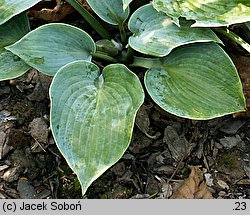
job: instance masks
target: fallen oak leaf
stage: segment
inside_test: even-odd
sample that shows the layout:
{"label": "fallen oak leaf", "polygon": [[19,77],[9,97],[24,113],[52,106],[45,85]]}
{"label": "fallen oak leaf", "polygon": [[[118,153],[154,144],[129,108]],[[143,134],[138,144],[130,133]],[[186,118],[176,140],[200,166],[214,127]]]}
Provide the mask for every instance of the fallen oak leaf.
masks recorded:
{"label": "fallen oak leaf", "polygon": [[208,189],[207,186],[203,180],[203,174],[199,167],[200,166],[190,166],[191,172],[189,176],[189,177],[179,189],[175,192],[173,194],[171,197],[171,199],[213,199],[212,195]]}
{"label": "fallen oak leaf", "polygon": [[205,182],[203,181],[199,186],[198,191],[195,193],[194,198],[195,199],[213,199],[211,192],[209,191],[207,186]]}

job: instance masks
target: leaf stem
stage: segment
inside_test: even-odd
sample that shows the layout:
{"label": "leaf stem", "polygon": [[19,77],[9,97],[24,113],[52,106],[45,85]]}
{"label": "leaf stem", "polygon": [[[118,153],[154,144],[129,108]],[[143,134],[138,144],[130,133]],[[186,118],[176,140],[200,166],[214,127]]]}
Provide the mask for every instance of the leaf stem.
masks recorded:
{"label": "leaf stem", "polygon": [[153,67],[155,67],[155,65],[159,63],[159,58],[147,58],[134,56],[134,60],[133,64],[129,65],[132,67],[141,67],[149,69]]}
{"label": "leaf stem", "polygon": [[94,53],[92,53],[90,54],[94,57],[93,58],[101,59],[109,62],[116,63],[117,61],[118,60],[106,54],[105,52],[98,51]]}
{"label": "leaf stem", "polygon": [[88,12],[88,10],[83,7],[75,0],[66,0],[71,6],[81,14],[84,18],[96,31],[98,33],[104,38],[107,39],[111,39],[112,37],[108,31]]}
{"label": "leaf stem", "polygon": [[214,31],[218,33],[223,35],[232,40],[242,47],[247,51],[250,53],[250,44],[249,44],[236,34],[231,31],[227,29],[226,30],[224,29],[214,29]]}
{"label": "leaf stem", "polygon": [[126,45],[127,41],[127,37],[126,32],[124,26],[124,24],[119,24],[118,26],[120,31],[121,41],[123,45]]}
{"label": "leaf stem", "polygon": [[129,46],[128,46],[126,54],[125,61],[124,62],[128,63],[132,63],[134,59],[134,50]]}

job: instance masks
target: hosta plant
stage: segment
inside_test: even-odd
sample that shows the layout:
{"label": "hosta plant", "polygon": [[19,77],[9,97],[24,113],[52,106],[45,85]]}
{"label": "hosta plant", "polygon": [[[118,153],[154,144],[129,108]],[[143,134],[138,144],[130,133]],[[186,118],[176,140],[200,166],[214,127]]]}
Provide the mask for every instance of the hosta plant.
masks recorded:
{"label": "hosta plant", "polygon": [[[53,135],[58,147],[71,168],[76,173],[81,184],[83,195],[93,181],[119,160],[129,145],[131,138],[136,114],[144,99],[144,88],[156,104],[166,111],[178,116],[198,120],[205,120],[245,110],[245,100],[240,79],[233,62],[223,49],[223,43],[217,35],[227,36],[249,51],[249,45],[227,28],[230,24],[249,22],[245,24],[249,27],[250,15],[250,2],[242,0],[219,1],[187,0],[155,0],[151,3],[139,7],[131,15],[129,6],[132,0],[86,0],[99,18],[91,15],[74,0],[67,0],[92,26],[104,39],[96,41],[82,29],[64,23],[52,23],[43,25],[31,31],[25,10],[40,1],[28,1],[16,0],[10,1],[0,0],[0,79],[5,80],[14,78],[23,74],[32,67],[43,73],[54,77],[50,89],[51,108],[50,121]],[[116,35],[112,35],[96,20],[100,18],[118,31]],[[91,61],[97,59],[107,65],[102,69]],[[145,72],[143,84],[137,75],[138,71]]]}

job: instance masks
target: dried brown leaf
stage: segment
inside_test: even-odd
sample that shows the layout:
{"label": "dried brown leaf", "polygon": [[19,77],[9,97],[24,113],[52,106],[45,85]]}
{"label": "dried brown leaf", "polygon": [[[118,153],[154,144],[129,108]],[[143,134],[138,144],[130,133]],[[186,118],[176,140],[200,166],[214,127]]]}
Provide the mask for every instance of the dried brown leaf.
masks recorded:
{"label": "dried brown leaf", "polygon": [[171,197],[171,199],[211,199],[213,198],[212,195],[208,189],[206,184],[203,180],[203,174],[199,167],[197,166],[191,166],[191,172],[188,179],[184,182],[184,183]]}
{"label": "dried brown leaf", "polygon": [[178,162],[184,158],[188,157],[190,154],[193,148],[193,145],[188,141],[187,140],[184,134],[179,135],[177,131],[172,126],[168,126],[165,128],[163,142],[165,142],[167,144],[170,151],[174,160]]}
{"label": "dried brown leaf", "polygon": [[[68,3],[61,0],[53,0],[56,2],[56,6],[52,9],[46,8],[39,9],[38,11],[35,6],[34,9],[30,9],[29,11],[29,15],[37,19],[40,19],[49,22],[56,22],[61,20],[67,16],[75,11],[75,9],[69,4]],[[81,5],[90,11],[92,11],[91,9],[85,0],[77,0],[80,5]]]}
{"label": "dried brown leaf", "polygon": [[145,105],[142,105],[138,111],[136,117],[135,122],[138,127],[143,133],[147,133],[149,130],[150,122],[149,117],[147,111],[145,107]]}

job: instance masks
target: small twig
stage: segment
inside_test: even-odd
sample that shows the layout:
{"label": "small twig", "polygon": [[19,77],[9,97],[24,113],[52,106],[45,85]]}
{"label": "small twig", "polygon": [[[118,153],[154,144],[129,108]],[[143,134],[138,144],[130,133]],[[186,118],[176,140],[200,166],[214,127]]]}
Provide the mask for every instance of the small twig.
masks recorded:
{"label": "small twig", "polygon": [[54,155],[56,155],[54,156],[60,159],[61,159],[61,156],[54,152],[53,153],[53,149],[52,151],[49,147],[48,150]]}
{"label": "small twig", "polygon": [[157,192],[153,194],[148,197],[147,199],[151,199],[159,194],[159,192]]}
{"label": "small twig", "polygon": [[175,176],[179,169],[181,164],[185,157],[185,154],[184,154],[178,164],[175,170],[171,176],[167,181],[167,183],[168,185],[174,176]]}
{"label": "small twig", "polygon": [[[45,152],[47,151],[43,148],[43,147],[37,140],[37,139],[33,137],[33,139],[34,139],[36,144]],[[35,149],[36,145],[34,145],[31,149],[31,150]]]}
{"label": "small twig", "polygon": [[[186,157],[188,153],[190,150],[190,148],[188,148],[185,153],[184,153],[177,166],[175,170],[171,176],[167,181],[167,183],[168,185],[174,176],[175,176],[179,169],[182,162]],[[195,136],[196,132],[193,132],[191,137],[189,141],[188,142],[190,146],[192,142],[195,138]]]}
{"label": "small twig", "polygon": [[206,157],[204,154],[205,153],[201,153],[203,154],[203,162],[205,166],[208,170],[210,170]]}

